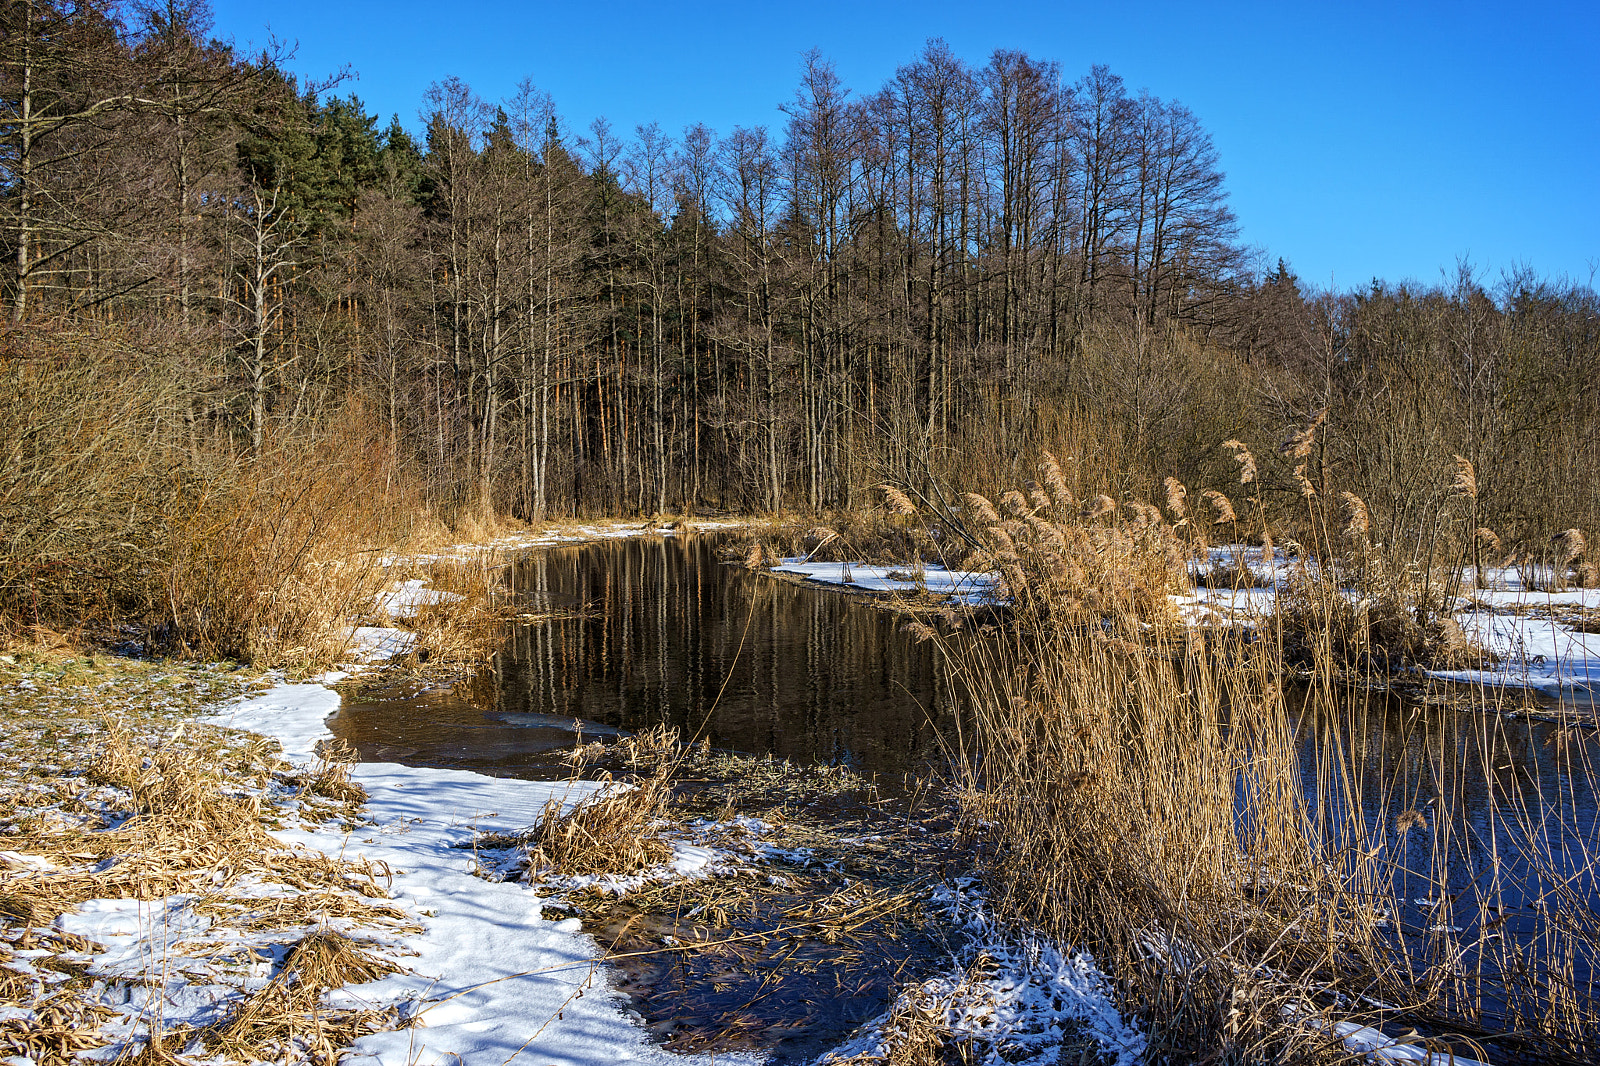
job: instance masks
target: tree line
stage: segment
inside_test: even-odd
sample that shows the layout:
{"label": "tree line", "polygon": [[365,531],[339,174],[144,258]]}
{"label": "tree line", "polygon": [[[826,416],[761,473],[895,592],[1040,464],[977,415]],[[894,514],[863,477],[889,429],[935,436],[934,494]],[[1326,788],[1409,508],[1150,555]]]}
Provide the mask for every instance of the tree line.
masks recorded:
{"label": "tree line", "polygon": [[212,39],[203,2],[5,0],[0,62],[0,288],[11,335],[94,329],[138,351],[141,369],[183,381],[183,401],[162,429],[179,451],[258,455],[276,439],[361,412],[442,511],[543,517],[596,511],[819,510],[863,504],[885,479],[930,491],[1005,482],[1049,447],[1074,460],[1078,478],[1150,497],[1163,475],[1217,481],[1230,473],[1221,439],[1265,441],[1326,410],[1321,461],[1328,484],[1349,485],[1401,517],[1458,453],[1477,462],[1488,508],[1519,528],[1598,516],[1595,386],[1600,317],[1593,289],[1517,273],[1491,292],[1468,271],[1434,288],[1377,283],[1354,293],[1309,292],[1287,267],[1241,245],[1215,144],[1184,105],[1130,89],[1103,65],[1075,77],[1049,61],[1001,50],[977,67],[935,39],[874,92],[851,93],[822,55],[807,55],[778,127],[615,131],[603,119],[575,132],[530,81],[505,101],[485,102],[457,77],[434,83],[421,103],[422,137],[380,121],[336,83],[300,84],[273,51],[250,55]]}

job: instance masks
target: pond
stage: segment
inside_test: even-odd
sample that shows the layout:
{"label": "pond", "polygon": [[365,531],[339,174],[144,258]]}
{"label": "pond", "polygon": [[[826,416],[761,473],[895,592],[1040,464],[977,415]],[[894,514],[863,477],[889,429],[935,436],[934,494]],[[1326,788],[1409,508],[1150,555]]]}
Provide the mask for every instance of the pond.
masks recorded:
{"label": "pond", "polygon": [[910,640],[893,616],[852,597],[791,584],[719,562],[716,536],[616,540],[531,553],[510,567],[510,590],[528,614],[552,619],[518,627],[473,689],[346,704],[332,728],[365,758],[464,769],[502,776],[559,777],[569,772],[558,756],[574,747],[574,718],[593,740],[666,723],[687,739],[709,738],[714,748],[785,758],[802,764],[842,765],[890,784],[939,760],[951,722],[950,705],[931,646]]}

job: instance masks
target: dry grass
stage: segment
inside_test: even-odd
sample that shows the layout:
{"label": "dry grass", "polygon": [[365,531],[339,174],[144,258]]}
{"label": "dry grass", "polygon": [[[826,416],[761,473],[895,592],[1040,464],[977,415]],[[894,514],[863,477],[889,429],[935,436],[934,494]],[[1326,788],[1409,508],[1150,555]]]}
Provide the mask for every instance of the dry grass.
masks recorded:
{"label": "dry grass", "polygon": [[[105,642],[127,640],[126,627],[136,627],[147,649],[302,669],[332,666],[344,653],[344,630],[387,579],[379,560],[398,544],[426,545],[443,537],[443,525],[424,507],[424,486],[395,458],[384,423],[357,399],[311,423],[272,433],[262,454],[254,456],[186,422],[192,400],[166,375],[119,351],[115,333],[91,337],[62,334],[41,338],[21,357],[0,349],[0,575],[0,641],[39,625]],[[466,524],[468,536],[499,532],[479,516]],[[20,343],[14,331],[0,342]]]}
{"label": "dry grass", "polygon": [[662,864],[672,857],[672,848],[664,836],[663,821],[671,791],[670,780],[662,773],[623,789],[609,789],[566,809],[562,800],[553,798],[546,806],[537,827],[526,836],[529,878],[551,873],[569,876],[634,873]]}
{"label": "dry grass", "polygon": [[[326,990],[392,972],[393,966],[323,924],[331,921],[392,936],[416,928],[409,916],[386,900],[386,869],[284,847],[266,830],[296,815],[319,821],[355,800],[335,751],[307,776],[287,773],[268,743],[185,721],[198,709],[249,685],[243,672],[72,655],[59,648],[35,647],[0,662],[0,685],[19,694],[0,724],[0,792],[5,798],[6,847],[37,858],[0,867],[0,960],[22,950],[46,952],[28,960],[36,970],[67,975],[56,983],[0,966],[0,1004],[10,1009],[0,1028],[0,1048],[40,1063],[65,1064],[79,1051],[112,1043],[102,1026],[127,1014],[104,1007],[105,981],[83,973],[95,944],[51,930],[54,918],[88,899],[190,899],[189,908],[213,921],[215,931],[173,945],[184,969],[199,967],[220,983],[212,994],[239,997],[226,1022],[205,1030],[162,1027],[158,1017],[139,1021],[155,1027],[155,1037],[126,1047],[128,1061],[184,1062],[196,1055],[198,1044],[231,1061],[333,1062],[358,1035],[396,1024],[388,1013],[326,1009],[319,1001]],[[282,964],[266,988],[248,995],[230,985],[242,941],[270,954],[281,943]],[[320,778],[336,796],[332,802],[314,791]],[[263,897],[262,884],[276,885],[277,893]]]}
{"label": "dry grass", "polygon": [[[1373,726],[1364,692],[1330,684],[1341,661],[1469,663],[1482,657],[1441,609],[1447,577],[1365,551],[1351,557],[1322,548],[1295,562],[1275,623],[1255,633],[1187,631],[1159,624],[1165,593],[1184,578],[1176,536],[1139,507],[1125,526],[1098,507],[1079,522],[1042,520],[1026,497],[1008,493],[998,506],[976,497],[970,510],[988,525],[988,554],[1017,603],[1012,619],[996,640],[945,640],[946,659],[976,719],[965,805],[970,834],[990,850],[987,873],[1000,911],[1093,953],[1154,1032],[1156,1058],[1221,1062],[1300,1061],[1328,1054],[1327,1024],[1379,999],[1401,1016],[1442,1028],[1509,1032],[1522,1050],[1584,1062],[1599,1052],[1600,1009],[1590,977],[1600,959],[1600,856],[1575,795],[1596,787],[1596,773],[1577,755],[1562,758],[1562,786],[1554,795],[1500,784],[1504,763],[1527,743],[1499,716],[1438,712],[1414,740],[1443,789],[1435,822],[1422,821],[1398,782],[1368,781],[1363,740]],[[1486,935],[1508,898],[1520,898],[1537,917],[1515,936]],[[1468,825],[1458,811],[1466,781],[1484,781],[1500,802]],[[1281,681],[1301,648],[1314,671],[1309,696],[1291,706]],[[1414,896],[1455,894],[1419,927]],[[913,1061],[933,1061],[929,1036],[907,1032]],[[1343,585],[1356,567],[1369,594],[1353,600]],[[1286,443],[1289,452],[1308,448],[1315,426]],[[1463,886],[1453,870],[1496,870]],[[1305,756],[1306,730],[1317,730],[1314,758]]]}
{"label": "dry grass", "polygon": [[504,643],[507,622],[517,609],[501,595],[506,561],[495,551],[478,551],[461,558],[437,559],[398,568],[394,576],[408,576],[414,573],[426,579],[430,591],[438,594],[433,602],[423,604],[399,623],[416,634],[416,647],[396,665],[407,673],[434,675],[468,675],[488,660]]}
{"label": "dry grass", "polygon": [[357,759],[357,752],[345,742],[338,740],[325,740],[318,745],[316,756],[303,788],[308,792],[354,808],[366,803],[368,796],[365,788],[351,779],[351,770]]}
{"label": "dry grass", "polygon": [[169,1034],[168,1039],[174,1043],[198,1040],[208,1051],[242,1063],[291,1059],[323,1066],[335,1066],[346,1049],[361,1036],[393,1028],[397,1020],[394,1010],[327,1009],[321,1002],[327,991],[372,981],[396,972],[396,967],[362,949],[352,938],[335,932],[320,930],[305,934],[288,949],[282,968],[266,986],[243,1001],[225,1021],[209,1029]]}

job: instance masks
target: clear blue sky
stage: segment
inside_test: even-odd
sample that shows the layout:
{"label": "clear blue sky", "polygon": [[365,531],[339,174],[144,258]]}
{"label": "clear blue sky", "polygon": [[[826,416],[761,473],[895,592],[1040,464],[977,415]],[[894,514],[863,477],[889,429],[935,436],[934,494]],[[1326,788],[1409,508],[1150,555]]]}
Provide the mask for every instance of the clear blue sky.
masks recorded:
{"label": "clear blue sky", "polygon": [[540,2],[279,0],[270,4],[213,0],[217,35],[259,46],[270,34],[298,46],[291,69],[315,77],[349,66],[359,78],[347,84],[384,123],[395,112],[413,130],[426,86],[453,73],[490,101],[510,95],[524,76],[553,96],[567,125],[579,134],[599,115],[624,134],[651,120],[674,134],[698,120],[724,134],[736,125],[783,125],[777,106],[794,95],[802,53],[818,47],[856,92],[873,92],[936,35],[976,67],[1002,46],[1058,61],[1069,81],[1105,62],[1130,86],[1188,104],[1215,138],[1245,241],[1288,260],[1304,280],[1321,287],[1359,287],[1374,277],[1435,282],[1465,256],[1489,284],[1518,263],[1544,274],[1600,285],[1600,2],[1313,3],[1301,0],[1238,4],[1048,0],[1013,3],[808,0],[800,3]]}

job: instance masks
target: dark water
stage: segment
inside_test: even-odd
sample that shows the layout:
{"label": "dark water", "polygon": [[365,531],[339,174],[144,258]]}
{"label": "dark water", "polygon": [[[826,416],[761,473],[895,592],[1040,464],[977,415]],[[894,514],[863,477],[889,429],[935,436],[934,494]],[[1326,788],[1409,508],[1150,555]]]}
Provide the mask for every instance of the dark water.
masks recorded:
{"label": "dark water", "polygon": [[[1421,703],[1388,695],[1352,693],[1332,711],[1303,708],[1298,719],[1302,785],[1312,819],[1321,823],[1329,861],[1350,873],[1363,870],[1388,916],[1387,939],[1415,974],[1448,972],[1453,978],[1436,992],[1437,1001],[1461,1017],[1479,1016],[1487,1029],[1529,1029],[1557,1000],[1597,1007],[1600,984],[1600,747],[1592,728]],[[1554,962],[1547,981],[1522,977],[1533,958]],[[1508,1003],[1503,991],[1506,986],[1521,987],[1521,1007]],[[1593,1049],[1598,1031],[1568,1046]]]}
{"label": "dark water", "polygon": [[893,781],[908,772],[921,772],[941,758],[941,735],[951,733],[947,700],[931,647],[906,638],[892,616],[850,597],[801,587],[719,562],[714,537],[628,539],[555,549],[526,555],[509,572],[513,593],[530,613],[568,612],[554,621],[518,626],[475,690],[345,705],[331,727],[366,758],[467,769],[503,776],[550,777],[568,772],[557,757],[574,746],[573,718],[591,739],[668,723],[689,739],[708,737],[715,748],[784,757],[803,764],[837,764]]}

